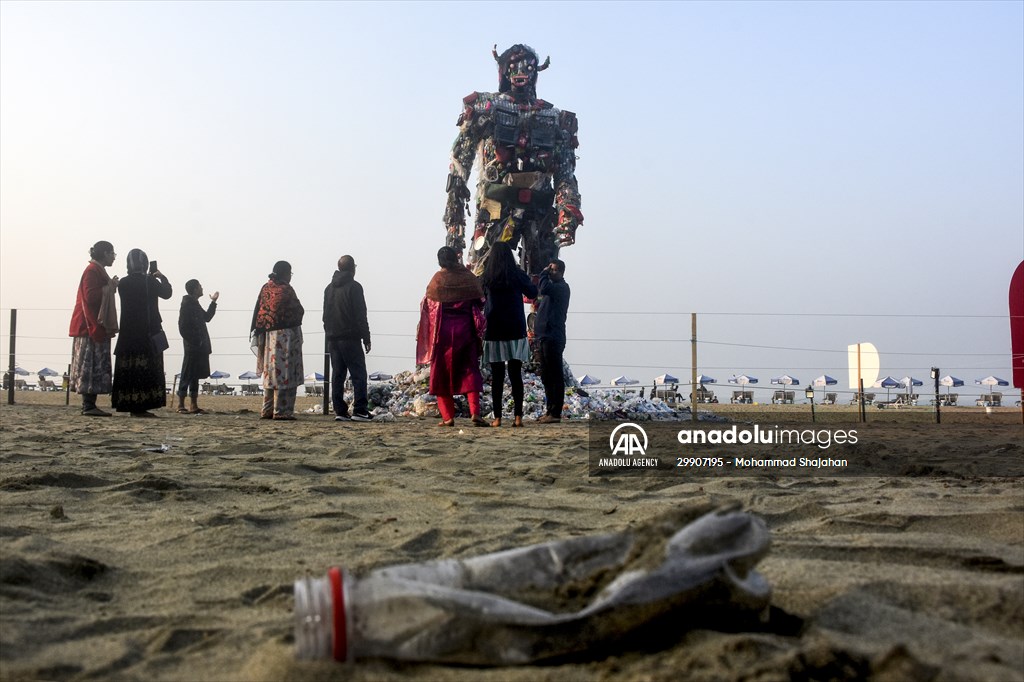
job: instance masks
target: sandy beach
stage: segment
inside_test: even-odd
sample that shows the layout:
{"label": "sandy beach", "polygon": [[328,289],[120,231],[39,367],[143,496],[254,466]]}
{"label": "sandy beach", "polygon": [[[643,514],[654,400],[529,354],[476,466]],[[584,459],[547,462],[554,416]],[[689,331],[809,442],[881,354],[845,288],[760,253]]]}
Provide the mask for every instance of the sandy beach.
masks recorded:
{"label": "sandy beach", "polygon": [[[911,458],[920,450],[945,459],[943,474],[894,477],[714,477],[591,478],[587,474],[587,425],[580,422],[512,429],[436,428],[436,419],[398,418],[390,423],[336,423],[329,417],[302,413],[296,422],[258,421],[258,398],[202,397],[208,415],[181,415],[162,409],[159,419],[85,418],[59,393],[24,393],[0,409],[0,675],[3,680],[514,680],[750,680],[827,679],[1019,681],[1024,678],[1024,485],[1018,476],[977,477],[968,465],[997,452],[1024,460],[1024,435],[1019,408],[944,410],[942,425],[926,410],[872,412],[864,425],[851,409],[818,410],[827,423],[856,425],[873,451]],[[478,668],[365,660],[343,669],[333,662],[296,662],[292,644],[292,583],[341,563],[356,573],[380,566],[478,554],[561,538],[628,528],[672,509],[739,505],[765,519],[772,533],[772,549],[758,567],[774,588],[769,621],[757,627],[706,627],[665,633],[655,642],[594,651],[592,655],[531,667]],[[722,405],[715,411],[739,422],[807,423],[807,410]],[[299,398],[299,411],[314,405],[314,398]]]}

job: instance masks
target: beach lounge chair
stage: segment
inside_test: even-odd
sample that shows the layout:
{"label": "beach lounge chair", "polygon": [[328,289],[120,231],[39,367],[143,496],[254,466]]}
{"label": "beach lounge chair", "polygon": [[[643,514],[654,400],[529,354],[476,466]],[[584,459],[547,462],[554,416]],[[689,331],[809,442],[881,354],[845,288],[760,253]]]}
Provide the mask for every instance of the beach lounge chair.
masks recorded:
{"label": "beach lounge chair", "polygon": [[822,405],[832,405],[836,404],[837,400],[837,393],[826,393],[824,398],[821,402]]}
{"label": "beach lounge chair", "polygon": [[1002,392],[993,392],[993,393],[981,396],[976,402],[976,406],[993,407],[997,407],[1001,406]]}
{"label": "beach lounge chair", "polygon": [[734,404],[747,404],[752,403],[752,391],[738,390],[740,391],[733,391],[730,402]]}
{"label": "beach lounge chair", "polygon": [[210,395],[213,393],[213,389],[212,385],[208,382],[201,383],[201,393],[204,395]]}
{"label": "beach lounge chair", "polygon": [[713,392],[705,388],[697,388],[695,392],[696,398],[698,403],[710,403],[715,402],[715,396]]}
{"label": "beach lounge chair", "polygon": [[785,399],[785,391],[781,390],[775,390],[771,400],[773,404],[782,404]]}

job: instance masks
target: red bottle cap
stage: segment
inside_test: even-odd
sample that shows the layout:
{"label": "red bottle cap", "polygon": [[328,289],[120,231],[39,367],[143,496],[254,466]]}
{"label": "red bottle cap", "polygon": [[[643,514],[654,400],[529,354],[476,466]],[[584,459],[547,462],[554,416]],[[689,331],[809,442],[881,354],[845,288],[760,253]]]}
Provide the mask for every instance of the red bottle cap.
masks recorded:
{"label": "red bottle cap", "polygon": [[332,567],[328,571],[332,597],[333,630],[332,645],[332,653],[335,660],[343,662],[347,660],[347,637],[344,592],[342,586],[342,571],[337,567]]}

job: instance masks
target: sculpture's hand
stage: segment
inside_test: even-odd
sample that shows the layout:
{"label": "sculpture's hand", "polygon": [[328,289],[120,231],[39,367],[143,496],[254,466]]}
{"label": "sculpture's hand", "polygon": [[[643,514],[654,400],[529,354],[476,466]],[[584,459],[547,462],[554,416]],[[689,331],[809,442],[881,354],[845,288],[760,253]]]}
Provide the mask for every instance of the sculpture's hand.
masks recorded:
{"label": "sculpture's hand", "polygon": [[583,221],[582,213],[575,207],[568,206],[559,212],[559,220],[554,230],[556,240],[560,246],[568,246],[574,244],[576,231]]}
{"label": "sculpture's hand", "polygon": [[447,227],[446,244],[447,246],[451,247],[461,254],[465,249],[465,240],[462,226],[453,225]]}

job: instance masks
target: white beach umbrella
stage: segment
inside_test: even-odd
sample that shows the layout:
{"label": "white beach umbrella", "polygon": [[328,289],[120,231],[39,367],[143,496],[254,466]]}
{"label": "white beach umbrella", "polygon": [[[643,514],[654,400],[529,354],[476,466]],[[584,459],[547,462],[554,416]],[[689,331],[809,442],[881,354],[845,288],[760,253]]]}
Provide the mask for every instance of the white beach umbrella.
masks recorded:
{"label": "white beach umbrella", "polygon": [[975,384],[979,385],[988,386],[991,394],[992,392],[992,388],[996,386],[1009,386],[1009,381],[990,375],[984,378],[975,380]]}
{"label": "white beach umbrella", "polygon": [[709,384],[716,384],[717,380],[715,378],[705,375],[702,374],[698,375],[696,380],[698,385]]}
{"label": "white beach umbrella", "polygon": [[580,385],[584,386],[600,384],[601,383],[601,379],[592,376],[588,374],[585,374],[577,378]]}
{"label": "white beach umbrella", "polygon": [[790,385],[794,385],[800,383],[799,379],[791,376],[787,374],[782,375],[782,376],[770,379],[772,384],[789,386]]}
{"label": "white beach umbrella", "polygon": [[939,384],[947,387],[947,396],[950,392],[948,387],[960,387],[964,386],[964,381],[958,378],[951,375],[947,375],[939,379]]}
{"label": "white beach umbrella", "polygon": [[611,384],[616,386],[627,385],[635,385],[639,383],[639,381],[634,379],[629,378],[628,376],[623,375],[612,379]]}
{"label": "white beach umbrella", "polygon": [[660,375],[654,379],[654,384],[666,384],[679,383],[679,379],[670,374],[667,373]]}

